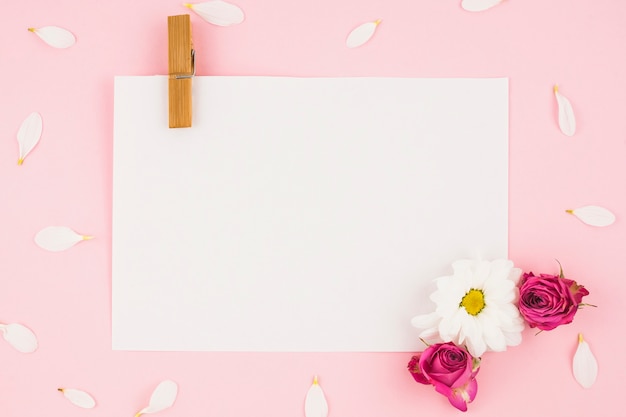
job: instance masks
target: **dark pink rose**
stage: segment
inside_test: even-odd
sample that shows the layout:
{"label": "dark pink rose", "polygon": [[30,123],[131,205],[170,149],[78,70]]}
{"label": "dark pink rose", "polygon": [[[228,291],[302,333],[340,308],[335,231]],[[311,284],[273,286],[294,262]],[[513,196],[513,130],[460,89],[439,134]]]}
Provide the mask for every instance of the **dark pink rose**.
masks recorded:
{"label": "dark pink rose", "polygon": [[447,397],[452,405],[462,411],[467,411],[467,404],[474,400],[477,392],[477,383],[475,377],[479,369],[479,360],[474,358],[465,350],[450,342],[431,345],[424,351],[413,356],[408,365],[409,370],[416,381],[423,384],[430,384],[434,386],[437,392]]}
{"label": "dark pink rose", "polygon": [[520,284],[520,292],[519,309],[521,314],[532,328],[536,327],[542,330],[551,330],[560,325],[571,323],[584,296],[590,293],[582,286],[578,285],[575,281],[559,276],[544,274],[536,276],[531,272],[524,274]]}

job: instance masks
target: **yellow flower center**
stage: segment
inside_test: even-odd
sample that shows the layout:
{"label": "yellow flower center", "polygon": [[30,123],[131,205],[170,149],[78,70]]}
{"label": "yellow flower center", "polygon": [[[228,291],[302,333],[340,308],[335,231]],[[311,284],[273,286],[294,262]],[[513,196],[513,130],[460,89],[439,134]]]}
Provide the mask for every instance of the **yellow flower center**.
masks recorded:
{"label": "yellow flower center", "polygon": [[484,297],[482,290],[476,289],[470,289],[464,296],[460,303],[460,307],[464,307],[468,314],[475,316],[481,312],[485,306]]}

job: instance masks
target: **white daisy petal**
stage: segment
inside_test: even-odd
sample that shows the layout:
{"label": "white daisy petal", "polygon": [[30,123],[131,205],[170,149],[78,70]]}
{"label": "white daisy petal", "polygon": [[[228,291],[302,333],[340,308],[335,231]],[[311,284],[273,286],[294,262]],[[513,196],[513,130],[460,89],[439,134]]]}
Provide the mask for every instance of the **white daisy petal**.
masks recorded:
{"label": "white daisy petal", "polygon": [[79,407],[88,409],[96,407],[96,402],[92,396],[86,392],[81,390],[69,388],[59,388],[58,391],[63,393],[64,397],[68,400],[73,404]]}
{"label": "white daisy petal", "polygon": [[15,349],[22,353],[31,353],[38,349],[38,342],[36,337],[32,330],[21,324],[17,323],[12,323],[10,324],[0,324],[0,332],[5,340]]}
{"label": "white daisy petal", "polygon": [[77,233],[68,227],[60,226],[51,226],[43,229],[36,234],[34,239],[37,245],[43,249],[54,252],[64,251],[70,248],[79,242],[92,239],[92,236],[84,236]]}
{"label": "white daisy petal", "polygon": [[[465,343],[470,353],[475,357],[480,357],[486,351],[487,347],[486,343],[483,337],[482,323],[477,316],[466,315],[463,320],[461,331],[464,336]],[[459,338],[459,343],[463,343]]]}
{"label": "white daisy petal", "polygon": [[522,340],[522,333],[523,327],[519,330],[514,332],[510,332],[503,330],[503,334],[505,338],[506,342],[508,346],[517,346],[521,344]]}
{"label": "white daisy petal", "polygon": [[464,10],[472,12],[478,12],[487,10],[500,4],[504,0],[462,0],[461,6]]}
{"label": "white daisy petal", "polygon": [[454,272],[453,275],[455,277],[464,276],[467,274],[468,277],[472,272],[472,268],[475,261],[469,260],[458,260],[452,263],[452,267]]}
{"label": "white daisy petal", "polygon": [[316,375],[313,382],[306,395],[304,409],[305,407],[305,417],[328,417],[328,404],[323,391],[318,382],[318,379]]}
{"label": "white daisy petal", "polygon": [[453,276],[443,276],[436,279],[435,282],[438,290],[444,291],[448,291],[456,286],[457,286]]}
{"label": "white daisy petal", "polygon": [[516,291],[515,290],[515,284],[510,280],[492,279],[488,279],[483,286],[483,290],[485,294],[485,301],[487,305],[491,304],[498,301],[508,303],[512,302],[515,298]]}
{"label": "white daisy petal", "polygon": [[238,24],[243,22],[245,17],[243,10],[239,7],[233,4],[220,0],[213,0],[205,2],[192,4],[187,2],[184,6],[190,9],[199,15],[204,20],[212,24],[220,26],[229,26]]}
{"label": "white daisy petal", "polygon": [[174,403],[176,399],[178,391],[178,387],[176,383],[170,380],[164,380],[155,389],[152,394],[148,406],[144,408],[134,416],[138,417],[143,414],[150,414],[159,412],[171,407]]}
{"label": "white daisy petal", "polygon": [[411,322],[412,326],[413,326],[419,329],[427,329],[431,328],[436,327],[441,319],[439,315],[435,313],[428,313],[430,314],[419,315],[412,318]]}
{"label": "white daisy petal", "polygon": [[576,121],[573,109],[570,101],[565,96],[560,93],[557,85],[555,85],[553,89],[557,103],[558,109],[558,120],[560,129],[564,135],[572,137],[574,135],[576,130]]}
{"label": "white daisy petal", "polygon": [[35,34],[46,43],[52,47],[62,49],[67,48],[75,44],[76,40],[75,36],[70,31],[66,29],[54,26],[45,26],[47,27],[35,28],[28,28],[29,31]]}
{"label": "white daisy petal", "polygon": [[17,138],[19,149],[18,165],[22,165],[26,157],[36,146],[39,142],[42,134],[43,123],[41,115],[37,112],[33,112],[23,121],[17,133]]}
{"label": "white daisy petal", "polygon": [[375,20],[377,21],[364,23],[360,25],[351,31],[348,36],[346,40],[346,45],[350,48],[355,48],[361,46],[369,41],[375,33],[378,26],[381,22],[381,20]]}
{"label": "white daisy petal", "polygon": [[499,327],[495,326],[484,326],[483,335],[486,345],[488,350],[500,352],[501,351],[505,351],[507,347],[506,339],[502,331]]}
{"label": "white daisy petal", "polygon": [[486,261],[480,261],[475,263],[475,268],[469,282],[471,288],[482,288],[485,282],[490,275],[491,269],[491,263]]}
{"label": "white daisy petal", "polygon": [[464,316],[468,316],[466,312],[462,310],[457,308],[455,312],[451,315],[447,316],[443,316],[438,326],[439,330],[440,336],[443,340],[450,341],[456,340],[457,336],[461,329],[464,317]]}
{"label": "white daisy petal", "polygon": [[500,309],[499,313],[505,316],[513,318],[520,318],[520,314],[518,308],[512,303],[503,303],[505,304],[498,305],[499,311]]}
{"label": "white daisy petal", "polygon": [[582,334],[579,334],[579,341],[578,346],[573,358],[573,372],[576,380],[583,388],[590,388],[595,382],[598,372],[598,363],[588,344],[584,339]]}
{"label": "white daisy petal", "polygon": [[522,275],[522,270],[519,268],[511,268],[509,273],[508,280],[509,280],[513,282],[516,287]]}
{"label": "white daisy petal", "polygon": [[435,328],[430,328],[425,330],[421,332],[418,336],[428,344],[432,344],[444,342],[444,341],[440,336],[438,329],[438,327],[433,327]]}
{"label": "white daisy petal", "polygon": [[[462,299],[463,295],[455,292],[450,298],[436,303],[437,305],[435,312],[441,317],[447,317],[451,316],[455,314],[459,311],[459,301]],[[455,302],[451,300],[458,300]]]}
{"label": "white daisy petal", "polygon": [[491,262],[491,275],[498,277],[507,276],[514,267],[513,263],[509,260],[496,260]]}
{"label": "white daisy petal", "polygon": [[584,223],[592,226],[601,227],[609,226],[615,222],[616,218],[613,213],[604,207],[591,205],[582,207],[571,210],[566,210],[566,212],[575,216]]}

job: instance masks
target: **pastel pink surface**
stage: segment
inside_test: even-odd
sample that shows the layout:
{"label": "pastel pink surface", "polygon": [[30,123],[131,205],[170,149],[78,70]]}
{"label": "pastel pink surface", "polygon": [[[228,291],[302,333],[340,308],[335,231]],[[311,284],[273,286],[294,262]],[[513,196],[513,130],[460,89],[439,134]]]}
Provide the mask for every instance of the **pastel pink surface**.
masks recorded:
{"label": "pastel pink surface", "polygon": [[[625,239],[626,122],[623,100],[626,85],[623,41],[626,37],[626,3],[610,0],[589,2],[509,0],[484,13],[467,13],[460,8],[460,0],[363,2],[355,0],[324,0],[313,2],[235,0],[247,15],[243,24],[226,28],[210,25],[191,13],[198,75],[383,76],[422,77],[510,77],[510,258],[526,271],[557,273],[556,257],[569,277],[585,285],[592,293],[584,300],[600,307],[581,310],[572,324],[537,335],[527,330],[523,344],[504,353],[485,355],[479,378],[479,394],[469,410],[475,416],[580,415],[618,416],[624,365],[613,357],[626,350],[621,296],[626,290],[623,254]],[[409,354],[274,354],[113,352],[110,348],[111,212],[113,76],[166,74],[167,70],[167,15],[190,13],[176,0],[103,1],[25,0],[7,3],[0,18],[2,115],[0,119],[1,265],[0,323],[20,322],[35,330],[41,346],[35,354],[20,354],[0,339],[0,414],[7,417],[66,416],[84,415],[55,390],[62,386],[90,391],[99,403],[90,416],[132,415],[146,405],[153,388],[163,379],[177,380],[181,389],[175,407],[160,415],[248,416],[252,415],[303,416],[303,399],[314,375],[318,374],[329,401],[331,416],[373,416],[458,415],[448,402],[429,387],[416,384],[405,369]],[[583,390],[572,378],[571,362],[579,331],[584,333],[598,359],[601,373],[592,389]],[[50,225],[64,225],[97,238],[60,253],[44,252],[33,243],[35,232]],[[45,122],[41,142],[18,168],[16,135],[21,121],[34,110],[40,112]],[[564,210],[590,204],[605,206],[617,214],[617,222],[609,228],[587,227]],[[559,132],[552,87],[557,82],[578,115],[578,132],[570,139]],[[64,26],[77,36],[77,44],[66,50],[54,50],[25,29],[50,25]],[[375,36],[361,48],[346,49],[345,37],[357,24],[382,18]]]}

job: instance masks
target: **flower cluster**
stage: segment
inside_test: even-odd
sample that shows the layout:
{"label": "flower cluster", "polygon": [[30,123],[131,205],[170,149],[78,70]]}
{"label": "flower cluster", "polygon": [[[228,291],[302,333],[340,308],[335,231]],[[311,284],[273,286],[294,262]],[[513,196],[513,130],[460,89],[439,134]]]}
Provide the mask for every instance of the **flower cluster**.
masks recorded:
{"label": "flower cluster", "polygon": [[419,336],[428,348],[412,357],[408,365],[409,371],[417,382],[434,386],[437,392],[447,397],[452,405],[462,411],[467,411],[467,405],[475,398],[477,390],[476,376],[480,365],[480,357],[487,351],[505,351],[508,346],[520,345],[526,322],[532,328],[551,330],[561,325],[571,323],[584,297],[590,293],[584,287],[565,277],[561,268],[559,275],[524,273],[509,260],[483,261],[462,260],[453,263],[453,275],[436,278],[437,290],[429,297],[437,304],[434,312],[414,317],[411,324],[422,330]]}

